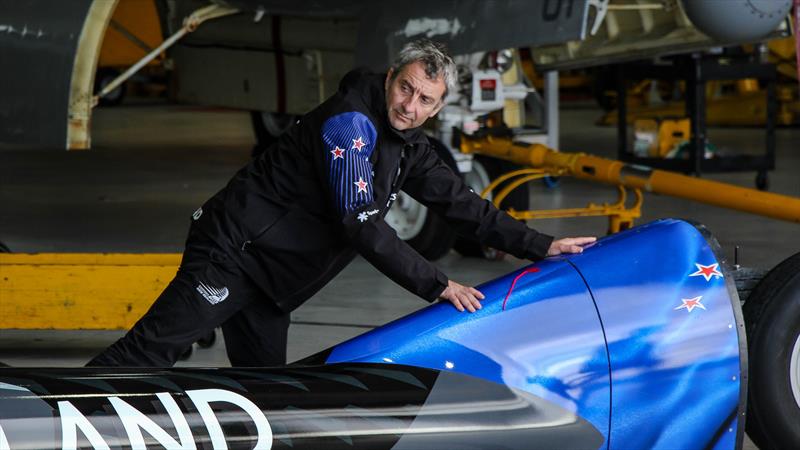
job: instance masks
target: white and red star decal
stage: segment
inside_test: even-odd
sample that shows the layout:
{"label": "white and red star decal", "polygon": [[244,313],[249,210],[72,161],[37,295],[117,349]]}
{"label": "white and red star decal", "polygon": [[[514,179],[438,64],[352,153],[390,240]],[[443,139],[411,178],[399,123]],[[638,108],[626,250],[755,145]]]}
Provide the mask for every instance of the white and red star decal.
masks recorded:
{"label": "white and red star decal", "polygon": [[723,277],[723,275],[718,269],[718,262],[710,265],[703,265],[695,262],[695,264],[698,270],[695,272],[690,274],[689,277],[698,276],[703,276],[707,282],[713,277]]}
{"label": "white and red star decal", "polygon": [[329,152],[333,155],[333,159],[335,160],[339,158],[343,158],[344,150],[337,146],[332,150]]}
{"label": "white and red star decal", "polygon": [[[711,280],[712,277],[717,278],[722,278],[724,275],[720,272],[718,263],[716,263],[705,265],[699,263],[695,263],[697,270],[694,272],[689,274],[690,277],[702,276],[707,282]],[[690,313],[696,308],[706,310],[706,306],[701,303],[702,296],[697,296],[689,299],[682,298],[680,305],[674,308],[674,310],[686,309]]]}
{"label": "white and red star decal", "polygon": [[356,150],[360,152],[360,150],[367,144],[363,142],[362,137],[357,138],[359,139],[353,139],[353,146],[350,148],[358,149]]}
{"label": "white and red star decal", "polygon": [[702,296],[698,296],[693,298],[687,299],[681,299],[682,304],[678,306],[673,310],[686,309],[690,314],[694,308],[699,308],[705,310],[707,309],[701,302]]}
{"label": "white and red star decal", "polygon": [[367,193],[367,189],[368,183],[363,180],[362,177],[359,177],[358,181],[354,182],[357,188],[357,192],[362,192]]}

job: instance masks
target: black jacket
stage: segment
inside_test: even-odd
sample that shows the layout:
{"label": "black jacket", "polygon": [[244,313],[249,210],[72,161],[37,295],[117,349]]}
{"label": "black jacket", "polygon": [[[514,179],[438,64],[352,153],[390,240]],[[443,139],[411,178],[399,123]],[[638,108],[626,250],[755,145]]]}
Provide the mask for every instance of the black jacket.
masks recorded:
{"label": "black jacket", "polygon": [[453,171],[441,161],[421,130],[396,131],[388,123],[382,75],[353,71],[344,77],[336,94],[302,118],[278,139],[277,143],[238,172],[225,188],[208,201],[194,216],[193,229],[210,237],[241,267],[283,311],[292,311],[319,290],[338,273],[359,253],[378,269],[403,287],[429,301],[435,300],[447,286],[447,277],[397,236],[384,219],[400,188],[442,216],[461,233],[476,236],[481,242],[522,258],[537,259],[544,257],[553,238],[530,229],[470,191]]}

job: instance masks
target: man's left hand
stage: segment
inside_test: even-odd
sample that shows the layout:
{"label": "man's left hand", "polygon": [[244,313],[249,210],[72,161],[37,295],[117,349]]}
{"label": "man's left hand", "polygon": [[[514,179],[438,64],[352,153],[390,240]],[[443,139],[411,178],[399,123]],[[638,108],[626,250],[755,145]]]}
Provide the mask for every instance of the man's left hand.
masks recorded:
{"label": "man's left hand", "polygon": [[462,312],[466,309],[471,313],[473,313],[481,308],[480,300],[484,299],[484,295],[479,291],[473,287],[465,286],[451,280],[449,280],[447,288],[440,295],[441,299],[449,301],[455,306],[458,311]]}
{"label": "man's left hand", "polygon": [[547,256],[554,256],[569,253],[571,254],[583,252],[583,245],[592,243],[596,241],[596,237],[575,237],[573,238],[564,238],[553,241],[547,252]]}

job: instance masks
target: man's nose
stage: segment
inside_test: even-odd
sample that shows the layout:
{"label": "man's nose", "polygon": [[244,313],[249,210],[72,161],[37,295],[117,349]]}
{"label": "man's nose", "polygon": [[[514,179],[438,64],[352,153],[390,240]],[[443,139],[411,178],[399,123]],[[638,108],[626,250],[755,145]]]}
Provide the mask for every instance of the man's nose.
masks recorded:
{"label": "man's nose", "polygon": [[416,107],[417,99],[415,96],[407,96],[402,103],[403,108],[405,112],[409,112],[414,111]]}

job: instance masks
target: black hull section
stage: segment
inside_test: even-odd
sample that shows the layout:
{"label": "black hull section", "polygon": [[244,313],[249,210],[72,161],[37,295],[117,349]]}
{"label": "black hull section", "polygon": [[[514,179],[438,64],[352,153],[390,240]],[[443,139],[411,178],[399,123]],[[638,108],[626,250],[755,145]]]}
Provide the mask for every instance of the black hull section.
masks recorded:
{"label": "black hull section", "polygon": [[437,449],[445,448],[506,449],[599,449],[604,437],[588,422],[545,400],[505,386],[461,374],[404,366],[377,364],[340,364],[323,366],[270,369],[113,369],[0,369],[0,448],[23,449],[97,448],[122,449],[159,445],[169,448],[276,448],[352,448]]}

